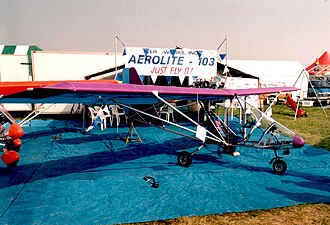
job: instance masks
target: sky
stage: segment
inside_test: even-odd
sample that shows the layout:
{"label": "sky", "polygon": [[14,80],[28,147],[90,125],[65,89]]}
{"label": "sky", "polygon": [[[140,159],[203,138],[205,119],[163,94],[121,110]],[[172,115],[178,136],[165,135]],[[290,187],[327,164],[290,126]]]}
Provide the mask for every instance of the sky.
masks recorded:
{"label": "sky", "polygon": [[[291,60],[300,62],[304,67],[308,66],[326,51],[330,51],[330,1],[325,0],[164,0],[0,0],[0,44],[9,45],[36,45],[46,51],[73,52],[115,52],[115,34],[128,47],[173,48],[177,46],[193,49],[207,49],[216,50],[227,36],[227,42],[217,51],[227,54],[229,60]],[[122,53],[122,45],[117,42],[117,51]]]}

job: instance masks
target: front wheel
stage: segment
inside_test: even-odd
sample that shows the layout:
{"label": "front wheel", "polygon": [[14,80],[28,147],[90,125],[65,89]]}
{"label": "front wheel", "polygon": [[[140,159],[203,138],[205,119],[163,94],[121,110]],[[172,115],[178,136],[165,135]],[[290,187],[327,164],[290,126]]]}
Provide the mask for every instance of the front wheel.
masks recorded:
{"label": "front wheel", "polygon": [[279,160],[275,160],[273,164],[273,169],[274,173],[279,174],[281,175],[285,173],[287,169],[287,163],[286,165],[285,161],[281,160],[277,159]]}
{"label": "front wheel", "polygon": [[177,159],[178,165],[184,167],[189,167],[192,163],[192,156],[189,152],[185,151],[183,151],[179,153]]}

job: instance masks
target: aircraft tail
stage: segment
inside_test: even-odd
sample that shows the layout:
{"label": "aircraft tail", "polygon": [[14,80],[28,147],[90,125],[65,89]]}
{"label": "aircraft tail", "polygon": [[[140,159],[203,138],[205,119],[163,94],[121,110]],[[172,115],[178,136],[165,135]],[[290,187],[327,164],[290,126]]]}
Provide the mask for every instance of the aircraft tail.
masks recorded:
{"label": "aircraft tail", "polygon": [[135,68],[134,67],[130,67],[132,68],[129,68],[129,83],[132,84],[136,84],[143,85],[143,83]]}

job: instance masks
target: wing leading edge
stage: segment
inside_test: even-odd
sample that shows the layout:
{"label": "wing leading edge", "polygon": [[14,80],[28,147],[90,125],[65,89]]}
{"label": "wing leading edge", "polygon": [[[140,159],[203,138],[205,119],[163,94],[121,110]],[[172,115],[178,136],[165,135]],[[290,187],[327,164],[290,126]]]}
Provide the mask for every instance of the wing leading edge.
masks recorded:
{"label": "wing leading edge", "polygon": [[240,96],[257,95],[262,94],[284,92],[289,92],[299,90],[294,87],[285,87],[238,89],[215,89],[199,88],[185,87],[163,86],[146,85],[126,84],[116,84],[100,82],[87,83],[83,82],[67,81],[44,87],[36,88],[18,93],[0,97],[0,103],[79,103],[89,105],[106,104],[114,100],[127,104],[152,104],[158,101],[154,96],[152,92],[156,92],[166,100],[176,99],[177,100],[196,100],[197,97],[200,100],[221,100],[231,98],[237,95]]}

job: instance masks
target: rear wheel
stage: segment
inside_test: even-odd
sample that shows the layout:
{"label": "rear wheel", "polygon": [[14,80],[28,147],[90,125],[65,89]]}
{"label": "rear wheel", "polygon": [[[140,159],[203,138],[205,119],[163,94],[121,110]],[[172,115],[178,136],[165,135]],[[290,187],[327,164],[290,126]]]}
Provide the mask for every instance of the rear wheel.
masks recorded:
{"label": "rear wheel", "polygon": [[18,161],[14,162],[10,164],[7,164],[7,168],[10,170],[14,169],[17,165],[18,163]]}
{"label": "rear wheel", "polygon": [[282,174],[281,175],[285,173],[287,169],[287,163],[286,165],[285,161],[278,159],[279,160],[275,160],[273,164],[273,169],[274,173],[278,174]]}
{"label": "rear wheel", "polygon": [[228,154],[232,154],[236,151],[236,147],[234,146],[224,146],[223,148],[224,152]]}
{"label": "rear wheel", "polygon": [[[8,140],[5,146],[6,148],[7,149],[8,149],[18,152],[20,151],[20,146],[17,146],[15,145],[13,140]],[[17,140],[19,140],[18,138]]]}
{"label": "rear wheel", "polygon": [[183,151],[179,153],[177,159],[178,165],[184,167],[189,167],[192,163],[192,156],[189,152],[185,151]]}

